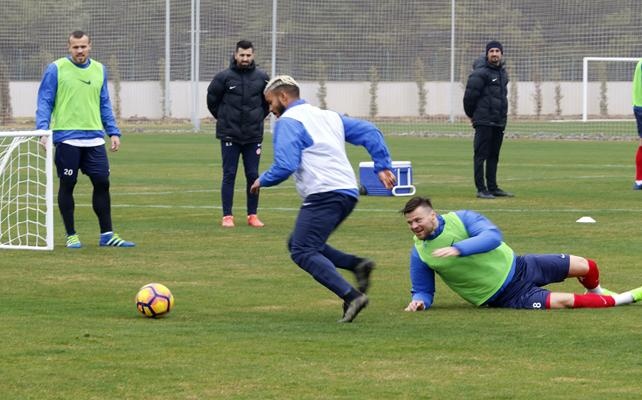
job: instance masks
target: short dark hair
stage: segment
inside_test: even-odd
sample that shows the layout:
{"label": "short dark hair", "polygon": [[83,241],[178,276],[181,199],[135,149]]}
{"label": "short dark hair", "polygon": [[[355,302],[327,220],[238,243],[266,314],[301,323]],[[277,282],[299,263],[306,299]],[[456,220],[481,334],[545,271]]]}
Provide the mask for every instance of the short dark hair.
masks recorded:
{"label": "short dark hair", "polygon": [[240,49],[254,49],[252,42],[247,40],[240,40],[236,45],[235,51],[237,51]]}
{"label": "short dark hair", "polygon": [[88,34],[81,30],[77,30],[75,31],[74,31],[69,35],[68,40],[72,38],[72,37],[76,39],[80,39],[86,35],[91,43],[91,39],[90,39]]}
{"label": "short dark hair", "polygon": [[433,208],[432,204],[430,199],[426,197],[416,196],[408,201],[400,212],[401,214],[405,215],[414,211],[419,207],[427,207],[431,209]]}

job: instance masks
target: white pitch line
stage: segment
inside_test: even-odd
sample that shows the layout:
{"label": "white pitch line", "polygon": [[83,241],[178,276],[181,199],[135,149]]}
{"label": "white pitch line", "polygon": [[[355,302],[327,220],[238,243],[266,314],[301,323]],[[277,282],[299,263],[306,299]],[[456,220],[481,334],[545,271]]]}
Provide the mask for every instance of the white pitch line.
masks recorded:
{"label": "white pitch line", "polygon": [[[212,189],[197,189],[191,190],[169,191],[150,191],[128,192],[118,192],[117,195],[120,196],[137,196],[142,195],[146,196],[151,195],[172,195],[190,193],[218,193],[221,191],[220,188],[216,188]],[[281,185],[277,187],[262,188],[262,190],[275,190],[290,189],[294,189],[294,185],[289,186],[285,185]],[[244,186],[241,188],[235,188],[234,192],[245,193],[245,188]]]}
{"label": "white pitch line", "polygon": [[[507,208],[490,208],[486,209],[480,208],[474,208],[476,212],[491,213],[501,212],[510,213],[585,213],[589,212],[594,213],[642,213],[642,208],[638,209],[615,208],[613,209],[594,209],[553,209],[549,208],[545,209],[527,209],[517,208],[513,209]],[[218,210],[223,207],[214,205],[205,205],[201,206],[195,205],[178,205],[156,204],[141,205],[139,204],[112,204],[112,208],[137,208],[160,209],[208,209]],[[354,211],[359,212],[394,213],[400,212],[397,208],[389,208],[385,209],[373,208],[361,208],[357,206]],[[289,212],[299,211],[299,207],[260,207],[261,210]],[[76,204],[77,207],[91,207],[91,204]],[[458,211],[456,210],[437,210],[441,212]]]}

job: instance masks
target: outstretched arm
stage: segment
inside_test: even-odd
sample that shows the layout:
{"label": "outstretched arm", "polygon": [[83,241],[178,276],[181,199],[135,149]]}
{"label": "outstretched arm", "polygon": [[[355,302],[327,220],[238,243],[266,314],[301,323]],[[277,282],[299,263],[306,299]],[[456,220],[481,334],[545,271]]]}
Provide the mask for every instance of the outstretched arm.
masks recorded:
{"label": "outstretched arm", "polygon": [[434,271],[426,264],[422,261],[416,249],[413,247],[410,257],[410,273],[412,300],[405,309],[405,311],[421,311],[430,308],[432,304],[435,290],[435,282]]}
{"label": "outstretched arm", "polygon": [[297,170],[301,162],[302,153],[304,149],[312,145],[312,139],[300,122],[290,118],[284,117],[278,120],[275,126],[273,138],[274,158],[272,165],[255,181],[250,190],[253,193],[258,192],[259,188],[273,186],[277,185],[286,179]]}
{"label": "outstretched arm", "polygon": [[392,164],[390,154],[380,130],[373,124],[367,121],[349,117],[341,116],[344,127],[346,141],[351,144],[365,147],[374,162],[374,171],[378,172],[384,169],[392,170]]}
{"label": "outstretched arm", "polygon": [[344,127],[346,141],[354,145],[359,145],[365,147],[374,162],[374,169],[385,188],[390,189],[395,185],[396,178],[392,171],[392,163],[389,151],[386,145],[381,131],[373,124],[367,121],[349,117],[341,116]]}

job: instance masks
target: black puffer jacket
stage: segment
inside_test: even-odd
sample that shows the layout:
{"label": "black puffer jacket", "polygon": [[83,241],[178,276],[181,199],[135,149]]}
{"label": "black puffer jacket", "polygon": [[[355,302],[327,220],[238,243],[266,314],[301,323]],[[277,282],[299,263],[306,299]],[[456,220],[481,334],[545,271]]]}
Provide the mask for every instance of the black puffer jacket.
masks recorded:
{"label": "black puffer jacket", "polygon": [[208,109],[217,120],[216,127],[216,137],[221,140],[242,144],[262,142],[265,117],[269,114],[269,107],[264,98],[263,91],[269,79],[269,75],[255,66],[254,62],[246,69],[239,68],[233,58],[229,68],[218,73],[213,79],[208,87],[207,100]]}
{"label": "black puffer jacket", "polygon": [[472,119],[474,125],[505,127],[507,119],[508,104],[507,95],[507,87],[509,79],[503,63],[498,66],[485,62],[481,63],[476,61],[474,64],[474,69],[468,79],[463,100],[464,111],[468,117]]}

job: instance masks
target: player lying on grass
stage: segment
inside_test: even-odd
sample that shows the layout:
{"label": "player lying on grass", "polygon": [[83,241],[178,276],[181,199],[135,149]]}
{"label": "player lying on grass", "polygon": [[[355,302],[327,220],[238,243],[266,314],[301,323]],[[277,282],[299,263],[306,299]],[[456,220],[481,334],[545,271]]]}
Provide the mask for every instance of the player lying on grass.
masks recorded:
{"label": "player lying on grass", "polygon": [[[410,276],[412,287],[412,299],[405,310],[411,312],[425,310],[432,305],[435,289],[435,272],[439,274],[445,283],[465,300],[477,306],[527,309],[594,308],[610,307],[640,301],[642,297],[642,287],[619,294],[608,291],[600,286],[598,266],[593,260],[567,254],[528,254],[519,256],[503,241],[501,230],[484,216],[471,210],[462,210],[440,215],[434,211],[430,199],[422,197],[414,197],[408,201],[401,211],[414,235],[414,243],[410,259]],[[548,284],[563,281],[568,277],[576,277],[587,290],[584,294],[552,292],[542,287]]]}

